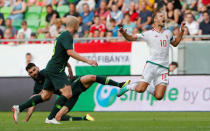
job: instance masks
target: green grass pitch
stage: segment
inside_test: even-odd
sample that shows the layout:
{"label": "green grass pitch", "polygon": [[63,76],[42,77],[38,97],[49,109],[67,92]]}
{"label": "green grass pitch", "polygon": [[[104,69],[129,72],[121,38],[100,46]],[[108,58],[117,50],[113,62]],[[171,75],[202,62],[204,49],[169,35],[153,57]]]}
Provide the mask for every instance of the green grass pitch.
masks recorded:
{"label": "green grass pitch", "polygon": [[[26,114],[25,112],[20,115],[19,123],[14,125],[12,117],[12,112],[0,112],[0,131],[60,131],[64,130],[65,131],[69,130],[80,131],[210,131],[210,112],[89,112],[97,121],[92,122],[82,121],[73,122],[67,121],[69,122],[64,122],[60,125],[53,125],[45,124],[44,121],[49,113],[47,112],[35,112],[32,117],[30,121],[27,123],[22,122]],[[74,116],[84,116],[87,112],[72,112],[71,115]]]}

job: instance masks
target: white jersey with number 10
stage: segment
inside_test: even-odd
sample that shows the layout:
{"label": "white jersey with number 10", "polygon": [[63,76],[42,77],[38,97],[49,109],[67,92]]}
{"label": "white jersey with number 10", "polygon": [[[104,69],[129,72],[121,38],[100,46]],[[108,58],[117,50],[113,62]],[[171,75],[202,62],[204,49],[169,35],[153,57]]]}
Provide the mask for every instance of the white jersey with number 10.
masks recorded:
{"label": "white jersey with number 10", "polygon": [[143,39],[146,41],[149,47],[149,56],[148,61],[158,64],[163,66],[168,67],[169,63],[169,49],[170,45],[174,40],[174,38],[172,32],[169,30],[163,30],[163,32],[159,32],[154,29],[143,32],[144,33],[139,34],[136,34],[138,40]]}

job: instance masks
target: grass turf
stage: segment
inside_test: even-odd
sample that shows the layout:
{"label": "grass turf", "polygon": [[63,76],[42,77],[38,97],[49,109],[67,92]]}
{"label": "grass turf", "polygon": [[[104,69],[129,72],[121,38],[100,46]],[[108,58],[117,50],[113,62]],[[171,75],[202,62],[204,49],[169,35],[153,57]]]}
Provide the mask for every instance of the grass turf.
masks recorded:
{"label": "grass turf", "polygon": [[[97,120],[93,122],[82,121],[70,122],[64,122],[60,125],[54,125],[44,124],[45,119],[49,113],[47,112],[35,112],[32,117],[30,121],[27,123],[22,122],[26,114],[25,112],[20,115],[19,123],[14,125],[11,112],[0,112],[0,131],[7,131],[11,130],[12,131],[60,131],[65,130],[88,131],[210,131],[210,112],[90,112],[90,114]],[[74,116],[84,116],[87,112],[72,112],[71,115]]]}

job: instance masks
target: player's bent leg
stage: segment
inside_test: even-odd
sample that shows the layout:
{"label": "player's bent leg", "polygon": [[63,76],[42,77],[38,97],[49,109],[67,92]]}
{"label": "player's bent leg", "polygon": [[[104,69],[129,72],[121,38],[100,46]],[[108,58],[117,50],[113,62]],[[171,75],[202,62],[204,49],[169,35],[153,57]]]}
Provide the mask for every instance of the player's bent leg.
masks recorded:
{"label": "player's bent leg", "polygon": [[145,92],[145,91],[147,88],[149,84],[149,83],[142,81],[137,85],[136,84],[135,90],[136,92],[141,93]]}
{"label": "player's bent leg", "polygon": [[88,88],[95,82],[105,85],[109,85],[116,86],[121,88],[130,83],[130,80],[128,80],[124,82],[119,83],[107,77],[103,76],[89,75],[85,75],[87,76],[82,76],[81,79],[81,81],[85,88]]}
{"label": "player's bent leg", "polygon": [[63,116],[67,113],[72,110],[72,109],[76,103],[79,97],[79,95],[74,95],[70,100],[69,98],[65,104],[61,109],[56,115],[56,120],[60,121],[62,116]]}
{"label": "player's bent leg", "polygon": [[53,91],[47,90],[42,90],[41,95],[43,101],[46,101],[50,99],[53,93]]}
{"label": "player's bent leg", "polygon": [[72,97],[72,93],[71,86],[69,85],[65,85],[64,88],[62,88],[59,90],[63,96],[64,96],[68,99],[70,99]]}
{"label": "player's bent leg", "polygon": [[67,121],[66,117],[64,120],[63,118],[64,116],[68,116],[68,121],[79,121],[83,120],[90,121],[95,121],[95,119],[89,114],[87,114],[83,117],[74,117],[66,115],[69,111],[69,108],[65,106],[63,106],[61,110],[56,114],[56,119],[58,119],[62,121]]}
{"label": "player's bent leg", "polygon": [[[58,90],[61,92],[61,93],[60,97],[57,99],[52,110],[51,111],[51,112],[47,119],[46,118],[46,122],[48,118],[48,120],[53,120],[55,117],[57,113],[67,101],[67,100],[71,98],[72,94],[71,86],[69,85],[65,85],[67,86],[63,86],[65,87]],[[56,119],[54,119],[57,121],[60,121]]]}
{"label": "player's bent leg", "polygon": [[154,96],[157,100],[161,100],[164,96],[167,86],[163,83],[164,84],[160,83],[162,84],[158,84],[155,88]]}
{"label": "player's bent leg", "polygon": [[80,79],[81,82],[85,88],[89,88],[95,81],[96,83],[96,76],[94,75],[85,75],[87,76],[82,76]]}
{"label": "player's bent leg", "polygon": [[63,116],[68,113],[69,109],[68,111],[68,107],[64,106],[63,106],[56,115],[55,119],[56,117],[56,120],[60,121],[62,117]]}
{"label": "player's bent leg", "polygon": [[19,113],[23,111],[23,110],[36,105],[43,102],[47,100],[51,97],[53,93],[52,91],[44,90],[43,90],[41,94],[37,95],[35,95],[28,100],[24,103],[20,105],[15,105],[12,107],[13,115],[14,122],[17,123],[18,121],[18,119]]}

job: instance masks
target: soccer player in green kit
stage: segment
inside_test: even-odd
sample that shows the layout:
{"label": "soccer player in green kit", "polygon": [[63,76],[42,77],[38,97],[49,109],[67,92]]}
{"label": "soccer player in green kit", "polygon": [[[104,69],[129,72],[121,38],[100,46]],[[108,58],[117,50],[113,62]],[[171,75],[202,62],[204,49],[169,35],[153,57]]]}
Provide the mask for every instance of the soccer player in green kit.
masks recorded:
{"label": "soccer player in green kit", "polygon": [[[34,80],[33,94],[31,97],[35,96],[33,95],[41,94],[43,89],[43,85],[45,80],[45,69],[41,70],[39,70],[39,69],[34,63],[30,63],[26,66],[26,70],[31,78]],[[61,118],[61,121],[67,121],[69,120],[74,121],[84,120],[91,121],[95,119],[88,114],[82,117],[74,117],[67,115],[66,115]],[[28,112],[26,116],[24,121],[27,122],[29,121],[32,115],[35,110],[36,106],[33,106],[28,109]],[[67,65],[69,73],[69,76],[72,76],[72,70],[70,65],[68,63]],[[54,91],[54,94],[60,95],[60,92],[58,91]],[[74,92],[73,90],[72,88],[72,92]]]}
{"label": "soccer player in green kit", "polygon": [[[66,28],[67,30],[57,37],[55,41],[55,44],[52,57],[48,63],[46,69],[46,75],[44,83],[44,87],[41,95],[37,95],[32,97],[26,102],[23,104],[19,105],[15,105],[12,107],[14,122],[17,123],[18,121],[18,117],[19,115],[23,110],[43,102],[51,98],[53,91],[59,90],[61,93],[60,97],[57,99],[53,108],[51,111],[53,113],[57,113],[66,102],[66,101],[72,97],[72,92],[70,83],[67,76],[64,71],[65,68],[67,64],[67,62],[70,56],[75,59],[86,63],[93,66],[98,66],[97,62],[93,60],[89,60],[73,51],[73,36],[78,30],[79,26],[79,22],[77,18],[73,16],[71,16],[67,18],[66,23]],[[49,123],[57,123],[57,120],[50,115],[46,120]]]}
{"label": "soccer player in green kit", "polygon": [[[68,115],[66,115],[67,112],[63,110],[69,109],[67,110],[70,111],[73,108],[77,101],[81,93],[84,92],[95,82],[105,85],[110,85],[115,86],[121,88],[128,84],[129,84],[130,80],[128,80],[125,82],[119,83],[110,79],[109,78],[104,76],[88,75],[83,76],[79,77],[74,77],[72,72],[71,65],[69,64],[67,64],[69,74],[69,78],[70,78],[73,96],[68,100],[61,110],[61,113],[65,113],[65,115],[62,115],[60,119],[59,117],[58,120],[65,121],[76,121],[83,120],[94,121],[94,118],[88,114],[82,117],[72,117]],[[43,84],[45,80],[45,69],[41,70],[33,63],[29,63],[26,67],[26,69],[30,77],[35,81],[34,88],[34,95],[41,94],[42,94],[43,86]],[[33,106],[28,109],[27,117],[26,115],[25,121],[29,121],[30,118],[35,109],[35,106]],[[51,112],[50,114],[53,118],[57,115],[55,113]],[[54,94],[60,95],[60,92],[58,91],[54,91]],[[50,121],[45,121],[45,123],[48,123]],[[59,124],[57,123],[51,123],[54,124]],[[60,116],[60,112],[59,115],[57,116]]]}

